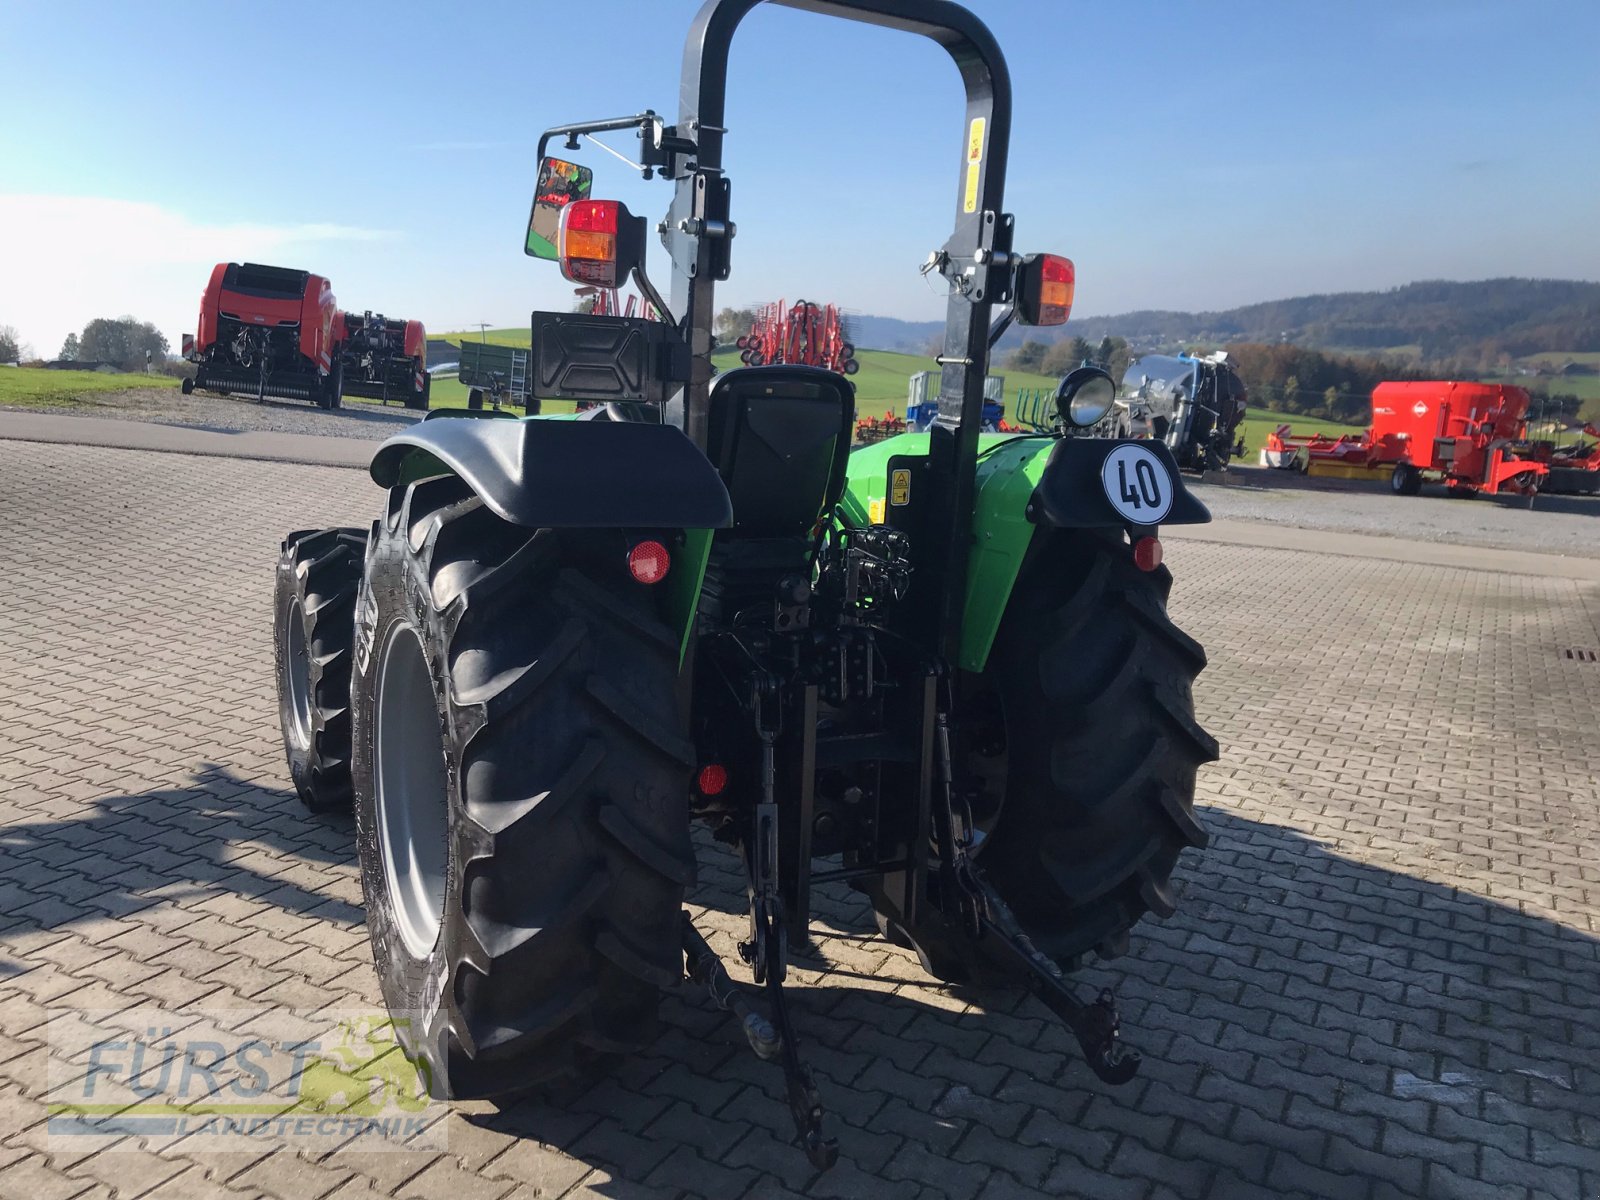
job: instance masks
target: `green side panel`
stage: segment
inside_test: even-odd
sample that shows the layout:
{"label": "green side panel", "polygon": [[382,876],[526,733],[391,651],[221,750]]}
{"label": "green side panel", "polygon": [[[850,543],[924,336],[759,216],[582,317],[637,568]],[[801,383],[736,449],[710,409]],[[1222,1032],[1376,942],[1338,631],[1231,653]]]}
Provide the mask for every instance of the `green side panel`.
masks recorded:
{"label": "green side panel", "polygon": [[680,667],[684,659],[693,629],[714,532],[709,529],[690,529],[684,531],[685,545],[666,582],[666,605],[668,618],[680,632]]}
{"label": "green side panel", "polygon": [[[1026,517],[1026,508],[1054,444],[1053,439],[984,435],[979,438],[973,542],[969,561],[962,623],[959,666],[972,672],[983,670],[1024,557],[1037,527]],[[841,504],[850,520],[860,523],[882,522],[889,485],[888,465],[890,458],[927,456],[930,438],[929,434],[906,434],[855,449],[849,458],[847,488]]]}
{"label": "green side panel", "polygon": [[960,667],[976,673],[984,668],[1024,558],[1038,527],[1026,515],[1027,504],[1042,475],[1054,443],[1053,439],[1024,438],[985,454],[977,463],[973,548],[969,560],[960,649]]}

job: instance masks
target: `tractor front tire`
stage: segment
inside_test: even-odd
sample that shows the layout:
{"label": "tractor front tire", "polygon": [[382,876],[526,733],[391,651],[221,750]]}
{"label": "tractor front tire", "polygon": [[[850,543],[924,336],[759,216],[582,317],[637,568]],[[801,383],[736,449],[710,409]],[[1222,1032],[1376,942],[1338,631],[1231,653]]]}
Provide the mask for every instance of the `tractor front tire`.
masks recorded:
{"label": "tractor front tire", "polygon": [[275,653],[280,722],[288,766],[296,791],[308,809],[317,812],[349,807],[351,796],[350,757],[350,689],[355,603],[361,579],[368,534],[360,529],[334,528],[293,533],[284,542],[275,577]]}
{"label": "tractor front tire", "polygon": [[680,911],[694,867],[686,804],[693,753],[678,692],[678,638],[654,615],[655,598],[626,574],[626,546],[614,531],[534,531],[503,522],[457,479],[445,476],[396,489],[376,537],[359,610],[353,715],[357,836],[369,931],[382,991],[410,1055],[425,1059],[434,1094],[457,1099],[513,1095],[581,1073],[603,1055],[636,1052],[654,1036],[659,990],[682,980]]}
{"label": "tractor front tire", "polygon": [[[1195,721],[1190,685],[1207,662],[1203,648],[1173,625],[1165,609],[1172,576],[1164,567],[1142,572],[1118,533],[1057,530],[1040,538],[1023,566],[984,673],[964,677],[955,751],[957,777],[973,787],[973,816],[984,836],[975,849],[974,862],[1038,948],[1069,970],[1091,952],[1108,959],[1125,950],[1130,929],[1148,912],[1164,919],[1176,910],[1170,881],[1183,849],[1204,847],[1209,839],[1193,808],[1197,767],[1217,757],[1217,744]],[[933,909],[911,930],[891,923],[879,904],[879,928],[890,940],[916,949],[929,973],[956,984],[1020,982],[1016,966]]]}

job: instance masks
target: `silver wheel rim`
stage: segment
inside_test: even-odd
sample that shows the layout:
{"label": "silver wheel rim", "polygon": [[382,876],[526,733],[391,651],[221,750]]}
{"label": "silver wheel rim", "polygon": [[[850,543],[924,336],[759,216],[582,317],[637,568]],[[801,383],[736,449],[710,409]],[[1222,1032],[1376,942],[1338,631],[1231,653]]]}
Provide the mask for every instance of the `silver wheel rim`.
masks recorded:
{"label": "silver wheel rim", "polygon": [[395,625],[386,639],[378,670],[374,728],[376,800],[380,849],[395,920],[407,949],[414,958],[426,958],[436,941],[443,914],[448,860],[447,777],[442,733],[430,671],[421,638],[411,625]]}
{"label": "silver wheel rim", "polygon": [[287,652],[287,686],[289,694],[292,735],[300,748],[310,748],[312,739],[311,684],[310,657],[302,616],[298,604],[290,602],[285,613]]}

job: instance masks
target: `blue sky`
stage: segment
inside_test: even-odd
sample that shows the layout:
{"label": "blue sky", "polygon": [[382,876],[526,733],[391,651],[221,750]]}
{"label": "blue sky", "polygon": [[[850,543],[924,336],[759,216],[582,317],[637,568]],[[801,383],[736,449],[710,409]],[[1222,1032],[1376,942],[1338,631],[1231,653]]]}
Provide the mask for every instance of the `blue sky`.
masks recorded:
{"label": "blue sky", "polygon": [[[533,307],[568,307],[571,292],[553,267],[520,254],[539,129],[563,120],[618,115],[648,107],[674,116],[682,40],[698,0],[522,0],[436,8],[415,4],[124,4],[7,0],[0,86],[0,317],[46,354],[90,318],[127,312],[158,323],[176,347],[213,261],[246,257],[328,274],[343,306],[423,319],[433,329],[522,324]],[[1006,206],[1017,215],[1019,249],[1062,251],[1077,260],[1079,316],[1148,308],[1210,309],[1310,292],[1389,287],[1420,278],[1477,279],[1503,274],[1600,279],[1600,2],[1445,0],[1069,4],[1042,0],[970,0],[1009,55],[1017,104]],[[739,233],[724,303],[802,296],[911,320],[940,316],[943,304],[915,268],[949,234],[961,148],[961,90],[948,58],[931,42],[770,6],[754,12],[734,43],[727,156]],[[666,209],[668,186],[629,180],[622,165],[591,149],[597,188],[654,217]]]}

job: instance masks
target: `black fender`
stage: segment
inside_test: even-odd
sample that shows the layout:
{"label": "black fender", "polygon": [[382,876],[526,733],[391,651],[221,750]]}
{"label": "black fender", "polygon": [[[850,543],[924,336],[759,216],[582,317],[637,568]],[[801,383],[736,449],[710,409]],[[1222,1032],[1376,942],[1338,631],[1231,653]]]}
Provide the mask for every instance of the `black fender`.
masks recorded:
{"label": "black fender", "polygon": [[724,528],[732,525],[732,506],[726,487],[710,461],[676,426],[644,423],[530,419],[526,420],[427,420],[385,441],[368,468],[373,481],[386,488],[433,475],[452,473],[462,478],[495,514],[514,524],[536,528]]}
{"label": "black fender", "polygon": [[1167,444],[1157,440],[1116,440],[1100,438],[1064,438],[1055,444],[1027,506],[1027,515],[1033,523],[1066,528],[1121,527],[1141,524],[1124,516],[1111,502],[1102,483],[1102,470],[1113,449],[1126,445],[1138,446],[1155,455],[1166,468],[1173,492],[1170,510],[1156,523],[1161,525],[1210,523],[1211,515],[1205,505],[1185,488],[1180,470]]}

